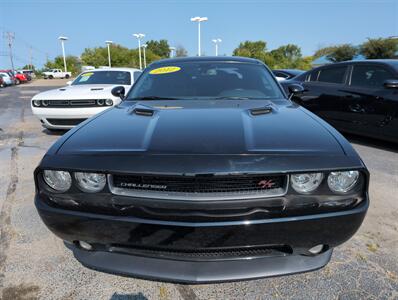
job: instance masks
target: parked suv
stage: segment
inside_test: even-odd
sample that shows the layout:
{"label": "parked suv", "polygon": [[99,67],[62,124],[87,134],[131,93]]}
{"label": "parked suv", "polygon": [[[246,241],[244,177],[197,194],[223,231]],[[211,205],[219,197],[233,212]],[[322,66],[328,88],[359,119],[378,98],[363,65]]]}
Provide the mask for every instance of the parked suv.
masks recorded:
{"label": "parked suv", "polygon": [[304,87],[304,92],[294,96],[293,100],[324,119],[339,130],[365,136],[391,141],[398,142],[398,60],[366,60],[362,61],[351,61],[323,66],[307,72],[292,79],[281,82],[287,92],[292,83],[301,83]]}

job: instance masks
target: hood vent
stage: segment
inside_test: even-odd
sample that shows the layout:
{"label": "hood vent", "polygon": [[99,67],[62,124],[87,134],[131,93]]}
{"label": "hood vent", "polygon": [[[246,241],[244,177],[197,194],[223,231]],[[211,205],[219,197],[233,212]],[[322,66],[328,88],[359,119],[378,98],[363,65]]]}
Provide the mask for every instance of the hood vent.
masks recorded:
{"label": "hood vent", "polygon": [[146,116],[148,116],[150,117],[154,115],[154,110],[145,108],[136,108],[132,111],[137,115]]}
{"label": "hood vent", "polygon": [[265,106],[267,107],[256,108],[250,109],[250,114],[253,116],[262,115],[267,114],[272,112],[273,110],[271,106]]}
{"label": "hood vent", "polygon": [[92,91],[103,90],[103,88],[91,88],[90,90]]}
{"label": "hood vent", "polygon": [[60,88],[59,91],[66,91],[66,88]]}

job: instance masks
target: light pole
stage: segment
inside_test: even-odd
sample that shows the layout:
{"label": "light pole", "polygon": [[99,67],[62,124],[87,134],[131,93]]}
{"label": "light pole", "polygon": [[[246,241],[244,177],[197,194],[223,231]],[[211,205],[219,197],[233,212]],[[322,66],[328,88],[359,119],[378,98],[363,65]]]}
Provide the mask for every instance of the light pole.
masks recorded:
{"label": "light pole", "polygon": [[141,41],[145,36],[145,34],[139,33],[137,34],[133,34],[133,36],[137,38],[138,42],[139,58],[139,66],[141,70],[142,68],[141,51]]}
{"label": "light pole", "polygon": [[110,50],[110,46],[113,42],[109,40],[105,41],[106,45],[107,43],[108,57],[108,64],[110,68],[111,66],[111,61]]}
{"label": "light pole", "polygon": [[61,41],[62,50],[63,54],[64,67],[64,71],[67,72],[66,58],[65,54],[64,41],[68,40],[68,38],[64,36],[61,36],[57,38]]}
{"label": "light pole", "polygon": [[148,45],[147,44],[143,44],[142,46],[143,50],[144,65],[144,68],[146,68],[146,64],[147,66],[146,61],[146,49]]}
{"label": "light pole", "polygon": [[170,52],[169,56],[170,58],[175,56],[175,52],[176,48],[174,47],[169,47]]}
{"label": "light pole", "polygon": [[212,39],[212,41],[215,45],[215,55],[218,56],[218,44],[222,42],[223,41],[219,38],[215,38],[217,39]]}
{"label": "light pole", "polygon": [[201,27],[200,23],[208,20],[208,18],[206,17],[194,17],[190,19],[193,22],[198,22],[198,56],[201,56]]}

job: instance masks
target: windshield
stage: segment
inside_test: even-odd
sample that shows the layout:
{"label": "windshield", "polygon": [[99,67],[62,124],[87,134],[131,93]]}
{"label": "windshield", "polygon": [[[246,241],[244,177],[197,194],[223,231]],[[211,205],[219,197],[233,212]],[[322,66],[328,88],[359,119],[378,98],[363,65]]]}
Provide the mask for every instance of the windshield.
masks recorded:
{"label": "windshield", "polygon": [[165,66],[158,66],[150,68],[143,73],[129,94],[127,100],[141,99],[145,100],[158,99],[245,99],[260,99],[283,98],[282,93],[271,75],[264,66],[255,64],[227,62],[183,62]]}
{"label": "windshield", "polygon": [[72,84],[73,85],[96,84],[104,84],[131,85],[131,77],[130,72],[124,71],[99,71],[95,72],[91,71],[87,72],[81,74],[76,78]]}

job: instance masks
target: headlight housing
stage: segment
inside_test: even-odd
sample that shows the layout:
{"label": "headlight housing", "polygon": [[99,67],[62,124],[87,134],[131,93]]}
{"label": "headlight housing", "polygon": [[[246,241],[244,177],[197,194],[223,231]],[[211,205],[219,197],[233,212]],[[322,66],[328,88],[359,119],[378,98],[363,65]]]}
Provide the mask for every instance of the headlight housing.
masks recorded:
{"label": "headlight housing", "polygon": [[111,99],[107,99],[106,98],[105,103],[107,106],[112,106],[113,104],[113,100]]}
{"label": "headlight housing", "polygon": [[72,181],[70,173],[66,171],[44,170],[43,174],[43,178],[46,184],[54,190],[60,192],[65,192],[70,189],[71,185],[72,185]]}
{"label": "headlight housing", "polygon": [[336,172],[332,172],[329,174],[327,182],[329,187],[331,191],[339,193],[346,193],[352,189],[353,189],[356,184],[357,184],[359,177],[359,172],[357,171],[338,171]]}
{"label": "headlight housing", "polygon": [[93,193],[101,191],[105,186],[106,184],[106,178],[105,174],[98,173],[94,173],[76,172],[74,175],[77,182],[78,187],[84,192]]}
{"label": "headlight housing", "polygon": [[103,106],[105,101],[103,99],[99,99],[97,100],[96,101],[97,105],[99,106]]}
{"label": "headlight housing", "polygon": [[38,107],[42,106],[41,105],[41,101],[39,100],[34,100],[32,101],[33,105],[33,106]]}
{"label": "headlight housing", "polygon": [[290,176],[291,182],[291,184],[294,190],[299,193],[308,193],[312,192],[318,188],[322,181],[323,177],[323,173],[302,173],[300,174],[293,174]]}

